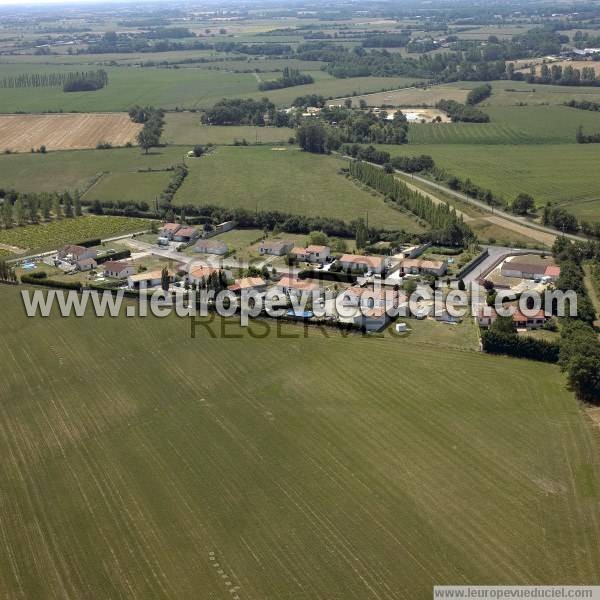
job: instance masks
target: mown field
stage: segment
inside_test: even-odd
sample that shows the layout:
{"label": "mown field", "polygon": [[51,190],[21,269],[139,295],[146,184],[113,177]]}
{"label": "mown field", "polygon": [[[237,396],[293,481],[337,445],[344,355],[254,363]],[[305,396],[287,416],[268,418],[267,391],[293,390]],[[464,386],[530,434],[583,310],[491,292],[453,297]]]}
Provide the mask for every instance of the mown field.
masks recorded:
{"label": "mown field", "polygon": [[[421,341],[418,332],[403,339],[322,337],[315,331],[306,339],[252,338],[230,322],[227,332],[243,339],[212,339],[202,328],[192,340],[186,319],[24,318],[17,288],[0,287],[0,348],[6,367],[0,383],[0,473],[2,480],[0,544],[7,559],[0,562],[0,595],[12,598],[194,598],[387,599],[426,599],[433,584],[597,584],[600,570],[600,515],[598,497],[598,439],[555,367],[529,361],[487,356],[446,345],[441,353],[434,337]],[[286,326],[287,336],[302,331]]]}
{"label": "mown field", "polygon": [[18,227],[0,230],[0,243],[26,250],[36,251],[54,249],[59,246],[69,243],[77,243],[92,239],[109,237],[121,234],[143,230],[149,227],[150,221],[145,219],[130,218],[113,216],[83,216],[75,218]]}
{"label": "mown field", "polygon": [[87,200],[117,201],[146,202],[150,207],[154,201],[168,185],[173,175],[172,171],[144,172],[114,172],[105,174],[87,190],[83,197]]}
{"label": "mown field", "polygon": [[294,137],[294,130],[287,128],[240,126],[208,126],[200,124],[200,117],[198,113],[184,112],[180,113],[167,113],[166,124],[162,138],[165,142],[173,144],[187,144],[191,145],[212,143],[217,144],[233,144],[236,140],[241,141],[245,139],[250,143],[263,142],[261,143],[287,142],[290,137]]}
{"label": "mown field", "polygon": [[421,227],[412,217],[386,205],[381,197],[364,190],[338,172],[345,166],[345,162],[332,156],[321,156],[302,152],[296,147],[232,147],[220,147],[210,154],[198,160],[188,162],[189,174],[174,198],[174,204],[216,205],[262,211],[274,210],[293,214],[339,218],[349,222],[358,218],[368,218],[371,225],[393,229],[404,229],[408,231],[422,231]]}
{"label": "mown field", "polygon": [[27,153],[7,155],[0,155],[0,180],[4,189],[14,188],[22,192],[60,191],[77,188],[84,190],[102,173],[122,173],[148,169],[162,169],[182,161],[186,148],[177,147],[157,148],[147,154],[136,147],[105,150],[81,150],[52,152],[45,154],[35,154]]}
{"label": "mown field", "polygon": [[432,156],[438,166],[462,178],[469,178],[478,185],[488,188],[510,201],[520,192],[531,193],[540,207],[549,201],[560,204],[581,218],[596,220],[600,218],[600,172],[597,167],[599,150],[594,145],[566,144],[520,145],[497,144],[493,145],[471,144],[454,144],[408,145],[398,147],[380,146],[394,154],[407,155],[424,153]]}

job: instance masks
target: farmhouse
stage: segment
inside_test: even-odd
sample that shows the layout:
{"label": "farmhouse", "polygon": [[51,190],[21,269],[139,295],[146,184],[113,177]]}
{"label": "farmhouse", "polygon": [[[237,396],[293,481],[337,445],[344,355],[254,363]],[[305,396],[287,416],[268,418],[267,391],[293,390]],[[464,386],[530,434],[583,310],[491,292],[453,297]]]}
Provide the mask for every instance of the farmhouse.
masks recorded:
{"label": "farmhouse", "polygon": [[305,248],[301,247],[295,247],[291,249],[290,253],[296,256],[297,260],[312,263],[326,263],[330,257],[330,249],[328,246],[320,245],[310,245]]}
{"label": "farmhouse", "polygon": [[316,281],[308,279],[299,279],[292,276],[283,275],[276,285],[276,290],[281,293],[288,296],[294,296],[299,297],[304,292],[309,292],[309,293],[317,291],[321,289],[321,285]]}
{"label": "farmhouse", "polygon": [[97,256],[97,250],[77,245],[65,245],[58,253],[58,258],[63,259],[71,259],[75,261],[79,261],[87,258],[91,258],[95,259]]}
{"label": "farmhouse", "polygon": [[223,255],[227,253],[228,248],[227,244],[221,241],[217,240],[206,239],[202,239],[195,243],[193,248],[194,252],[218,255]]}
{"label": "farmhouse", "polygon": [[358,302],[359,306],[366,308],[388,308],[397,305],[399,295],[397,291],[384,288],[383,287],[376,289],[372,286],[363,287],[353,286],[344,291],[345,296],[356,299],[354,302]]}
{"label": "farmhouse", "polygon": [[431,274],[437,276],[441,276],[445,274],[447,270],[447,265],[446,261],[418,259],[405,259],[400,263],[399,268],[402,275],[411,274]]}
{"label": "farmhouse", "polygon": [[[161,285],[162,279],[162,270],[155,270],[153,271],[144,272],[128,276],[127,280],[128,286],[132,289],[138,289],[142,287],[152,288]],[[168,273],[169,283],[174,282],[175,275],[169,271]]]}
{"label": "farmhouse", "polygon": [[244,291],[253,290],[260,293],[266,292],[267,286],[266,282],[263,278],[259,277],[246,277],[244,278],[236,279],[234,283],[228,286],[229,290],[235,292],[233,293],[240,294]]}
{"label": "farmhouse", "polygon": [[172,240],[179,242],[188,243],[194,239],[198,238],[200,236],[200,232],[196,228],[187,226],[178,229],[174,234]]}
{"label": "farmhouse", "polygon": [[135,268],[133,264],[122,261],[107,261],[104,265],[104,277],[110,277],[120,279],[125,279],[130,276],[135,274]]}
{"label": "farmhouse", "polygon": [[181,225],[176,223],[165,223],[159,230],[160,237],[164,237],[172,241],[174,234],[181,229]]}
{"label": "farmhouse", "polygon": [[368,271],[379,274],[383,272],[385,268],[385,262],[383,257],[347,254],[344,254],[339,260],[341,265],[345,270],[365,272]]}
{"label": "farmhouse", "polygon": [[262,255],[266,255],[281,256],[288,253],[293,247],[293,242],[286,240],[277,240],[269,241],[263,240],[259,246],[259,253]]}
{"label": "farmhouse", "polygon": [[92,258],[84,258],[75,262],[76,266],[79,271],[88,271],[97,268],[97,261]]}

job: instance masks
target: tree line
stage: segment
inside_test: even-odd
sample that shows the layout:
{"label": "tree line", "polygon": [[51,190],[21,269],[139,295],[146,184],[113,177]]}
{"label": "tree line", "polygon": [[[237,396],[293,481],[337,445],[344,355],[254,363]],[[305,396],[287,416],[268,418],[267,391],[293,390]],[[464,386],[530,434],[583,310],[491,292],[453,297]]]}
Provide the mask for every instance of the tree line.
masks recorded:
{"label": "tree line", "polygon": [[489,115],[471,105],[465,105],[453,100],[441,99],[436,105],[437,108],[446,112],[453,122],[486,123],[490,121]]}
{"label": "tree line", "polygon": [[9,194],[4,195],[0,209],[0,219],[3,225],[7,229],[17,226],[39,223],[41,219],[46,222],[53,218],[72,218],[82,215],[82,204],[79,192],[76,189],[72,196],[68,191],[62,194],[55,193],[51,194],[45,193]]}
{"label": "tree line", "polygon": [[103,81],[103,85],[107,85],[108,81],[108,76],[105,70],[100,69],[91,71],[60,72],[46,73],[25,73],[13,76],[6,76],[0,79],[0,88],[26,88],[57,87],[64,86],[72,82],[84,79]]}
{"label": "tree line", "polygon": [[307,74],[303,74],[297,69],[291,68],[286,66],[283,70],[281,75],[278,79],[269,81],[263,81],[259,83],[258,88],[261,91],[279,89],[301,85],[309,84],[314,82],[313,77]]}
{"label": "tree line", "polygon": [[137,135],[136,138],[139,145],[147,154],[150,148],[155,147],[160,145],[160,140],[164,126],[164,111],[151,106],[141,107],[135,104],[128,112],[130,118],[133,122],[145,124],[142,129]]}
{"label": "tree line", "polygon": [[464,223],[461,217],[457,215],[455,210],[445,203],[436,204],[430,199],[411,189],[392,175],[385,172],[381,169],[361,161],[352,161],[349,168],[349,172],[352,177],[383,194],[397,205],[406,209],[429,224],[433,231],[426,233],[428,239],[436,243],[460,246],[465,246],[475,240],[475,235],[468,225]]}
{"label": "tree line", "polygon": [[108,85],[108,74],[102,69],[80,73],[77,77],[70,78],[63,84],[63,91],[66,92],[94,91],[100,89]]}

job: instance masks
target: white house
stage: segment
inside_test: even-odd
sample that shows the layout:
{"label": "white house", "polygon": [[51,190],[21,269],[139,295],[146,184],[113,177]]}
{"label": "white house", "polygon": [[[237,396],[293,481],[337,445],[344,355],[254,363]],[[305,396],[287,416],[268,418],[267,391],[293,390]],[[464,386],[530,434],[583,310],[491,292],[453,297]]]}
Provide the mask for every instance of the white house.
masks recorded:
{"label": "white house", "polygon": [[97,251],[94,249],[81,246],[77,245],[65,245],[62,249],[58,251],[58,259],[71,259],[74,261],[80,261],[88,258],[97,259]]}
{"label": "white house", "polygon": [[311,244],[305,248],[301,247],[293,247],[290,252],[292,254],[296,256],[297,260],[310,263],[324,263],[328,261],[330,257],[330,247],[323,245],[317,245]]}
{"label": "white house", "polygon": [[[138,289],[143,286],[150,288],[160,286],[162,282],[162,270],[155,270],[153,271],[147,271],[128,276],[127,280],[128,286],[132,289]],[[170,271],[168,272],[169,282],[171,283],[174,281],[175,275]]]}
{"label": "white house", "polygon": [[243,291],[252,290],[261,293],[266,292],[267,286],[267,282],[261,277],[246,277],[244,278],[236,279],[234,283],[228,286],[229,290],[237,294],[241,294]]}
{"label": "white house", "polygon": [[181,225],[176,223],[165,223],[159,230],[160,236],[172,240],[176,232],[181,229]]}
{"label": "white house", "polygon": [[286,254],[292,249],[294,245],[292,241],[286,240],[262,240],[259,246],[259,253],[262,255],[266,255],[281,256]]}
{"label": "white house", "polygon": [[437,276],[443,276],[447,271],[447,265],[446,261],[436,260],[414,259],[405,259],[400,263],[399,268],[402,275],[411,274],[429,274]]}
{"label": "white house", "polygon": [[[547,318],[543,310],[538,311],[534,316],[525,316],[518,308],[513,314],[512,319],[517,329],[522,330],[532,330],[541,328],[545,323]],[[489,328],[492,323],[496,320],[498,316],[495,309],[491,308],[487,311],[491,314],[485,315],[482,309],[479,310],[476,316],[477,322],[481,328]]]}
{"label": "white house", "polygon": [[228,252],[228,248],[227,244],[219,240],[202,239],[195,243],[193,248],[194,252],[218,255],[223,255]]}
{"label": "white house", "polygon": [[136,270],[133,264],[122,261],[108,261],[103,264],[104,270],[104,276],[114,278],[121,279],[125,279],[132,275],[134,275]]}
{"label": "white house", "polygon": [[75,262],[76,266],[79,271],[88,271],[97,268],[97,261],[92,258],[84,258]]}
{"label": "white house", "polygon": [[385,268],[385,261],[383,257],[377,256],[356,255],[350,254],[344,254],[339,260],[344,270],[357,271],[365,272],[370,270],[374,273],[381,274]]}
{"label": "white house", "polygon": [[277,291],[282,294],[288,296],[294,296],[299,297],[305,291],[309,293],[321,290],[322,286],[317,281],[309,279],[299,279],[293,276],[283,275],[275,287]]}

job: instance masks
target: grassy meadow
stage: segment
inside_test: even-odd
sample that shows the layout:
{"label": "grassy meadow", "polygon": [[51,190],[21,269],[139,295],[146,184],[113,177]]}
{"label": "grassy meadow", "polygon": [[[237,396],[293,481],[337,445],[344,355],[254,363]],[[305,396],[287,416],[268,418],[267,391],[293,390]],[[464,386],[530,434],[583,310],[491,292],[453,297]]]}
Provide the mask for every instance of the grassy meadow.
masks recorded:
{"label": "grassy meadow", "polygon": [[23,192],[60,191],[77,188],[86,189],[101,173],[127,173],[150,168],[155,169],[162,169],[181,162],[187,149],[179,147],[155,148],[147,155],[137,147],[105,150],[80,150],[53,152],[45,154],[34,154],[28,153],[5,155],[0,155],[0,180],[5,189],[13,188]]}
{"label": "grassy meadow", "polygon": [[593,145],[567,144],[529,145],[508,145],[454,144],[410,145],[398,147],[384,147],[393,154],[409,155],[414,154],[427,154],[432,156],[438,166],[462,178],[470,178],[479,185],[491,189],[508,200],[512,200],[519,192],[526,192],[533,196],[540,207],[549,201],[560,204],[581,218],[600,219],[600,172],[597,168],[599,150]]}
{"label": "grassy meadow", "polygon": [[[0,384],[1,545],[10,560],[0,561],[0,594],[4,597],[199,598],[241,598],[430,599],[433,584],[597,584],[600,565],[598,438],[554,365],[484,355],[453,344],[444,324],[417,324],[414,333],[402,338],[323,337],[314,329],[303,339],[302,329],[287,325],[282,332],[300,339],[254,338],[230,321],[225,332],[241,339],[213,339],[202,327],[192,340],[188,320],[173,318],[25,318],[18,289],[0,286],[0,350],[8,365]],[[441,353],[436,334],[438,328],[444,341]],[[264,325],[254,324],[256,334],[264,334]],[[420,326],[432,325],[423,339]]]}
{"label": "grassy meadow", "polygon": [[360,217],[366,218],[368,213],[369,223],[374,226],[418,232],[422,230],[421,226],[410,216],[386,205],[382,197],[360,187],[338,172],[346,163],[336,157],[310,154],[291,146],[273,147],[260,146],[256,147],[221,147],[201,159],[188,162],[189,174],[174,198],[174,204],[217,205],[263,211],[273,210],[294,214],[338,218],[349,222]]}
{"label": "grassy meadow", "polygon": [[295,133],[293,129],[285,127],[280,128],[275,127],[231,126],[201,125],[199,113],[185,112],[179,113],[168,113],[166,117],[166,124],[162,139],[168,144],[187,144],[191,145],[212,143],[217,144],[233,144],[236,140],[240,141],[245,139],[250,143],[260,142],[265,143],[272,143],[287,142],[290,137],[294,137]]}
{"label": "grassy meadow", "polygon": [[172,171],[142,173],[136,172],[113,172],[105,174],[86,191],[83,199],[90,200],[105,200],[133,202],[146,202],[151,206],[153,201],[168,185],[173,175]]}

